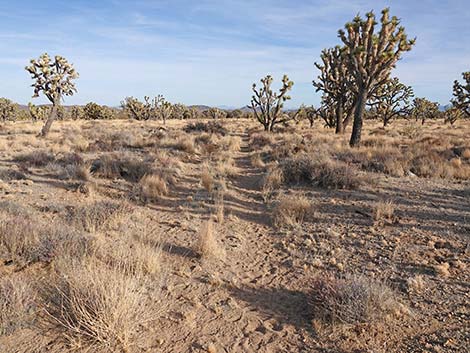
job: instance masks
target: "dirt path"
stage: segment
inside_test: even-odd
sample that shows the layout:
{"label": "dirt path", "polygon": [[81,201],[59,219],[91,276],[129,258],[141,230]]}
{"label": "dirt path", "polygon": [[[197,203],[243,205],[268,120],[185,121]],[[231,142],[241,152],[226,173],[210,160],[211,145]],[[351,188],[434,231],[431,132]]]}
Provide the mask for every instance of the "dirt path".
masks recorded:
{"label": "dirt path", "polygon": [[163,352],[205,352],[212,343],[219,352],[299,352],[308,351],[310,337],[305,295],[296,286],[302,273],[293,267],[290,253],[270,224],[269,212],[261,197],[260,186],[263,170],[252,167],[250,160],[252,152],[248,145],[248,134],[243,133],[241,149],[234,156],[239,173],[228,184],[228,189],[225,199],[226,220],[223,226],[218,226],[216,231],[222,242],[227,253],[224,261],[203,262],[195,257],[187,256],[180,278],[174,286],[173,293],[179,293],[171,301],[175,304],[168,317],[175,323],[169,325],[165,331],[169,333]]}

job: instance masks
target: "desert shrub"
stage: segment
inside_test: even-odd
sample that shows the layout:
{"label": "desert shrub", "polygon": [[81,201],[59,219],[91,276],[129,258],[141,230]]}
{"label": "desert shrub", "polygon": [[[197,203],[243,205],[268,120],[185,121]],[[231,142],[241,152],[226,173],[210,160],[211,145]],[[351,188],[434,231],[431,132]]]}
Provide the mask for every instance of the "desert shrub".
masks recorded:
{"label": "desert shrub", "polygon": [[183,130],[188,133],[195,132],[204,132],[214,134],[218,134],[224,136],[228,133],[225,127],[219,122],[213,121],[209,121],[211,122],[200,122],[190,123],[185,126]]}
{"label": "desert shrub", "polygon": [[130,156],[123,156],[116,153],[105,154],[91,164],[91,172],[97,176],[110,179],[121,178],[129,181],[136,182],[140,180],[145,175],[151,173],[151,166],[150,161],[137,159]]}
{"label": "desert shrub", "polygon": [[[65,260],[57,266],[57,274],[55,280],[45,292],[44,297],[47,314],[46,319],[52,330],[58,331],[60,339],[70,348],[86,351],[91,351],[127,352],[136,350],[136,346],[145,330],[140,329],[154,318],[156,314],[154,305],[150,306],[147,300],[150,293],[146,287],[143,277],[138,275],[128,276],[118,269],[106,267],[102,264],[92,260],[85,262],[72,262]],[[151,293],[154,298],[159,294]]]}
{"label": "desert shrub", "polygon": [[355,189],[363,182],[353,166],[337,161],[321,158],[313,158],[307,155],[300,155],[300,156],[283,160],[280,166],[283,176],[284,183],[304,183],[318,186],[323,188],[342,189]]}
{"label": "desert shrub", "polygon": [[302,224],[306,218],[308,218],[313,212],[313,205],[310,199],[303,195],[285,195],[280,197],[274,209],[273,216],[273,222],[276,227],[281,227],[285,226],[290,227],[294,227]]}
{"label": "desert shrub", "polygon": [[107,228],[112,227],[117,223],[119,223],[125,215],[129,213],[132,209],[128,204],[120,202],[100,201],[89,203],[75,207],[69,207],[67,210],[66,219],[68,223],[76,227],[77,229],[91,233],[99,232]]}
{"label": "desert shrub", "polygon": [[38,167],[42,167],[47,165],[55,160],[55,155],[52,153],[48,151],[42,150],[37,150],[24,154],[22,154],[16,157],[16,161],[26,164],[30,166]]}
{"label": "desert shrub", "polygon": [[36,296],[35,291],[25,277],[19,277],[7,278],[5,277],[0,279],[0,335],[10,334],[17,329],[29,326],[33,321],[36,308]]}
{"label": "desert shrub", "polygon": [[337,278],[330,276],[321,276],[314,279],[312,283],[311,299],[311,303],[314,319],[333,324],[347,324],[370,323],[385,320],[391,315],[398,314],[403,310],[403,306],[397,299],[396,293],[383,283],[379,281],[361,276],[352,276],[344,278]]}

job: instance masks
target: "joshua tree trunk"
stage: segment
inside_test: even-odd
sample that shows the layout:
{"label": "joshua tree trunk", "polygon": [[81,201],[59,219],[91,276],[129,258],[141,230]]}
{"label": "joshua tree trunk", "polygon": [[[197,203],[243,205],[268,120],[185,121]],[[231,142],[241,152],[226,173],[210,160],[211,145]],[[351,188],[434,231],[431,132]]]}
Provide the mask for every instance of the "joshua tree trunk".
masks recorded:
{"label": "joshua tree trunk", "polygon": [[366,100],[367,100],[366,95],[366,89],[360,89],[356,106],[355,106],[353,126],[352,135],[351,134],[350,145],[352,147],[356,147],[360,144],[361,136],[363,121],[363,115],[365,110]]}
{"label": "joshua tree trunk", "polygon": [[46,137],[50,130],[52,124],[55,119],[56,121],[57,116],[58,104],[60,103],[54,102],[49,116],[41,131],[40,136],[42,137]]}
{"label": "joshua tree trunk", "polygon": [[336,134],[341,134],[344,132],[343,117],[343,113],[344,109],[343,108],[343,104],[342,100],[338,102],[336,112]]}

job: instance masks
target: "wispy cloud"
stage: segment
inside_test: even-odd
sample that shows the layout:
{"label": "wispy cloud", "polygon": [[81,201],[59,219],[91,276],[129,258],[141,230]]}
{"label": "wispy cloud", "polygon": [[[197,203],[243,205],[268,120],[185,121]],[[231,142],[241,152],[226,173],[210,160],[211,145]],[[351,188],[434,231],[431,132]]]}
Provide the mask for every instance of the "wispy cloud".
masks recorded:
{"label": "wispy cloud", "polygon": [[148,94],[164,93],[170,100],[191,104],[203,104],[241,106],[249,102],[251,84],[267,73],[274,75],[278,81],[285,72],[295,81],[291,105],[318,103],[319,97],[310,85],[316,73],[313,63],[318,60],[321,49],[339,44],[336,31],[356,14],[390,5],[392,13],[400,17],[410,35],[419,37],[416,48],[405,56],[395,71],[404,82],[414,86],[417,94],[445,103],[450,99],[452,81],[460,76],[460,72],[470,69],[470,48],[462,44],[462,38],[470,37],[470,11],[466,0],[455,0],[444,3],[437,0],[424,0],[418,3],[404,0],[386,1],[307,0],[291,2],[275,0],[249,1],[209,0],[189,1],[152,0],[122,1],[117,0],[60,2],[56,0],[41,2],[29,0],[20,3],[9,3],[8,9],[0,10],[0,50],[9,56],[0,58],[0,73],[3,81],[1,94],[21,102],[29,101],[31,95],[29,78],[23,68],[30,59],[45,51],[63,54],[73,62],[81,74],[78,83],[79,93],[66,101],[70,103],[85,103],[92,100],[105,104],[116,105],[126,95],[142,96]]}

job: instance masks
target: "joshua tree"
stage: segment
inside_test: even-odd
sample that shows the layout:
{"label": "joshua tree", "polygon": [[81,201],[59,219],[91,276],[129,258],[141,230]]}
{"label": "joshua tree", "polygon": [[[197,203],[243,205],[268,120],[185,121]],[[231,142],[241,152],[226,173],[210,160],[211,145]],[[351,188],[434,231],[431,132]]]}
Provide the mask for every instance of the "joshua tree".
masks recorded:
{"label": "joshua tree", "polygon": [[75,105],[73,106],[72,106],[70,114],[72,120],[79,120],[84,118],[84,109],[80,106]]}
{"label": "joshua tree", "polygon": [[212,107],[205,111],[205,113],[209,118],[214,119],[220,119],[226,116],[225,112],[222,110],[216,107]]}
{"label": "joshua tree", "polygon": [[187,107],[183,114],[183,119],[197,119],[200,115],[200,111],[195,107]]}
{"label": "joshua tree", "polygon": [[339,30],[339,36],[344,44],[343,54],[346,65],[352,77],[352,81],[349,85],[356,98],[354,113],[353,129],[350,141],[351,146],[359,145],[361,138],[361,133],[366,102],[377,89],[389,79],[390,74],[403,52],[410,51],[416,40],[408,40],[404,27],[399,26],[400,22],[394,15],[390,20],[389,9],[384,9],[380,20],[381,28],[376,34],[375,30],[377,23],[373,12],[367,13],[364,20],[358,15],[350,22],[345,25],[345,30]]}
{"label": "joshua tree", "polygon": [[317,111],[318,116],[325,122],[325,127],[330,128],[335,128],[336,124],[336,116],[335,112],[331,109],[331,105],[328,104],[324,102],[322,102],[322,104],[318,110]]}
{"label": "joshua tree", "polygon": [[17,104],[14,103],[10,100],[6,98],[0,98],[0,119],[1,121],[12,120],[16,120],[16,117],[18,113],[18,109]]}
{"label": "joshua tree", "polygon": [[28,104],[28,108],[29,114],[32,120],[35,121],[41,120],[41,121],[46,119],[46,118],[49,113],[49,107],[45,106],[37,106],[29,102]]}
{"label": "joshua tree", "polygon": [[145,103],[143,103],[137,99],[133,97],[126,97],[121,103],[121,107],[125,110],[130,117],[137,120],[148,120],[152,118],[153,114],[151,103],[149,101],[149,97],[145,97]]}
{"label": "joshua tree", "polygon": [[436,118],[439,114],[439,104],[436,102],[432,102],[424,98],[415,98],[413,101],[413,106],[411,111],[412,115],[416,120],[416,121],[421,120],[421,122],[424,126],[425,121],[429,119]]}
{"label": "joshua tree", "polygon": [[444,114],[444,123],[449,123],[453,126],[456,121],[459,120],[463,118],[464,114],[462,110],[456,107],[451,107],[445,111]]}
{"label": "joshua tree", "polygon": [[158,95],[154,98],[153,102],[154,110],[155,117],[161,119],[163,122],[163,124],[166,124],[166,120],[170,117],[171,117],[172,111],[172,105],[170,102],[166,101],[163,95]]}
{"label": "joshua tree", "polygon": [[171,113],[171,117],[169,118],[176,119],[183,119],[185,113],[188,108],[188,107],[183,104],[179,103],[177,103],[172,105]]}
{"label": "joshua tree", "polygon": [[38,97],[41,91],[53,105],[48,118],[39,135],[45,137],[48,133],[53,122],[57,117],[57,112],[62,100],[64,96],[71,96],[77,91],[73,80],[78,78],[78,74],[73,67],[66,59],[60,56],[55,56],[53,61],[46,52],[37,59],[30,60],[31,65],[25,68],[31,75],[33,80],[35,81],[32,85],[34,92],[33,98]]}
{"label": "joshua tree", "polygon": [[336,122],[336,133],[343,133],[345,129],[352,119],[355,102],[355,97],[349,88],[352,80],[343,55],[339,45],[334,48],[324,49],[321,54],[322,64],[315,63],[315,66],[321,71],[317,81],[313,81],[314,87],[323,92],[323,99],[333,106],[335,112]]}
{"label": "joshua tree", "polygon": [[283,103],[291,98],[286,94],[291,90],[294,83],[290,81],[287,75],[284,75],[282,81],[282,86],[278,93],[272,91],[271,86],[273,79],[269,74],[266,77],[261,79],[262,86],[257,91],[256,84],[253,84],[252,89],[254,93],[251,102],[251,107],[256,118],[263,126],[265,131],[273,131],[275,125],[279,123],[284,123],[291,118],[282,113]]}
{"label": "joshua tree", "polygon": [[114,118],[114,111],[110,108],[106,106],[102,106],[98,104],[93,102],[89,102],[83,107],[84,118],[88,120],[108,120]]}
{"label": "joshua tree", "polygon": [[373,93],[368,104],[374,109],[383,121],[383,126],[386,127],[393,118],[404,115],[410,113],[411,105],[410,99],[413,97],[414,93],[412,87],[400,83],[398,78],[393,78],[385,83]]}
{"label": "joshua tree", "polygon": [[455,80],[453,88],[453,95],[455,98],[451,100],[453,106],[459,109],[464,112],[466,116],[470,118],[470,71],[462,73],[462,76],[465,82],[462,85],[459,81]]}
{"label": "joshua tree", "polygon": [[305,107],[305,116],[308,121],[309,121],[310,127],[313,127],[314,123],[318,115],[318,110],[313,107],[315,106]]}

